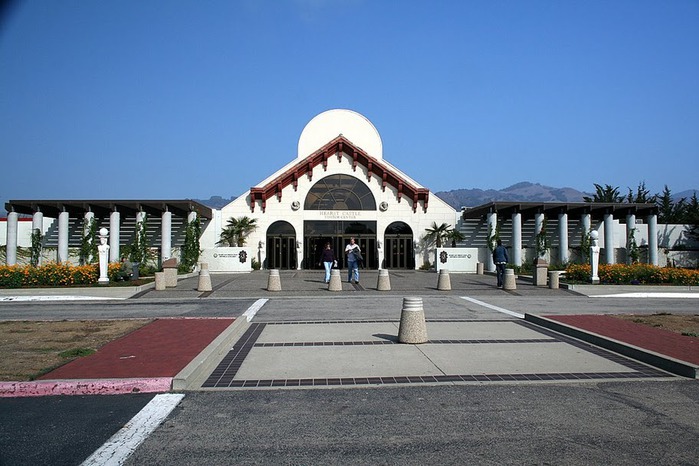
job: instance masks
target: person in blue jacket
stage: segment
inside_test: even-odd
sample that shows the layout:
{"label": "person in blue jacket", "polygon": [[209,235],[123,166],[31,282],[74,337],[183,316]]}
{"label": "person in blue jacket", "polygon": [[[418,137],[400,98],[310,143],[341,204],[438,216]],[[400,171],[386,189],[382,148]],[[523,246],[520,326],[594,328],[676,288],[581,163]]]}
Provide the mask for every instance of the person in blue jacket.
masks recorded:
{"label": "person in blue jacket", "polygon": [[497,285],[498,288],[503,288],[503,282],[506,265],[509,261],[508,253],[506,247],[502,245],[502,241],[498,238],[496,248],[493,250],[492,257],[496,267]]}

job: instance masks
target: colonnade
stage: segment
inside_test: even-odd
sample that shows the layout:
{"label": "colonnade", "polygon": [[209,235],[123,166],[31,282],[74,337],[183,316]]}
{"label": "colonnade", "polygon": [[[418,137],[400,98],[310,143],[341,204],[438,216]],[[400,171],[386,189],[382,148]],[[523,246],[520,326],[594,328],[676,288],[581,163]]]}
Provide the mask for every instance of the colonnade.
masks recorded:
{"label": "colonnade", "polygon": [[[512,229],[510,261],[517,266],[522,266],[522,214],[518,210],[511,214]],[[558,216],[558,229],[557,234],[559,241],[558,255],[557,259],[563,264],[569,262],[569,244],[568,213],[562,211]],[[615,264],[614,247],[614,215],[606,212],[603,217],[605,262],[609,264]],[[657,214],[652,213],[646,217],[648,229],[648,263],[658,266],[658,249]],[[488,237],[494,237],[498,223],[498,213],[491,211],[486,214]],[[630,212],[626,217],[626,237],[630,238],[636,228],[636,215]],[[544,212],[538,212],[534,214],[535,230],[535,236],[541,232],[546,218]],[[582,213],[580,220],[584,232],[589,232],[591,228],[591,213]],[[495,265],[489,256],[487,266],[489,271],[495,271]]]}
{"label": "colonnade", "polygon": [[[70,212],[64,209],[58,213],[57,224],[58,240],[56,262],[65,262],[69,260],[69,234]],[[115,209],[109,215],[109,262],[116,262],[120,261],[120,242],[121,212]],[[18,231],[18,212],[10,211],[7,217],[7,242],[6,261],[7,265],[15,265],[17,261]],[[160,253],[162,260],[170,259],[172,252],[172,213],[166,206],[161,213],[161,236]],[[37,210],[32,215],[32,231],[43,231],[44,213]],[[83,236],[89,235],[89,228],[85,228],[95,219],[95,212],[88,210],[84,213]],[[136,226],[138,230],[146,218],[146,213],[141,210],[136,213]],[[190,211],[187,215],[187,221],[192,222],[197,219],[197,211]]]}

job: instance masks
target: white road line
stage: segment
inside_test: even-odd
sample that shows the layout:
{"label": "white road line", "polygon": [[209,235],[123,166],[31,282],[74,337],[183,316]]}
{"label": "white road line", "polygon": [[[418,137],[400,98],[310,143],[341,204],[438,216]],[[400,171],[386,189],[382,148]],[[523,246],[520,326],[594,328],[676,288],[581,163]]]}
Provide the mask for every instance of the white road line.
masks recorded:
{"label": "white road line", "polygon": [[525,318],[524,314],[522,314],[512,311],[496,306],[492,305],[476,299],[470,297],[462,296],[461,298],[465,300],[469,301],[473,303],[490,309],[499,312],[519,318]]}
{"label": "white road line", "polygon": [[699,298],[699,293],[690,293],[668,292],[637,292],[633,293],[621,293],[617,294],[595,295],[590,295],[590,297],[597,298],[612,298],[616,297],[631,298]]}
{"label": "white road line", "polygon": [[138,447],[165,419],[185,395],[181,394],[161,394],[156,396],[121,429],[115,434],[101,447],[82,463],[83,466],[104,465],[115,466],[122,465],[126,460]]}
{"label": "white road line", "polygon": [[252,320],[256,314],[266,303],[269,299],[259,299],[241,315],[246,317],[248,322]]}
{"label": "white road line", "polygon": [[53,295],[41,296],[37,295],[35,296],[8,296],[0,297],[0,301],[62,301],[85,300],[123,300],[124,298],[99,297],[85,296],[61,296]]}

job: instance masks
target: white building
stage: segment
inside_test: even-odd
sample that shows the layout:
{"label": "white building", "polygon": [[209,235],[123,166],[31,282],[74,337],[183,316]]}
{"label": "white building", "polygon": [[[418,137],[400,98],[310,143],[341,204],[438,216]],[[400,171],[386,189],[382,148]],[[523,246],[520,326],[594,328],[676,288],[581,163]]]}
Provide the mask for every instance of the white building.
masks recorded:
{"label": "white building", "polygon": [[423,264],[417,259],[419,239],[433,223],[455,225],[459,214],[454,209],[383,158],[382,139],[373,124],[363,116],[350,110],[329,110],[315,117],[306,125],[299,139],[297,157],[286,165],[222,209],[203,235],[202,243],[213,245],[229,217],[247,216],[255,220],[258,227],[248,238],[248,244],[264,268],[313,268],[317,265],[323,245],[330,242],[342,267],[342,251],[353,236],[364,252],[366,266],[370,268],[400,268],[415,269]]}
{"label": "white building", "polygon": [[[582,233],[594,229],[600,232],[603,263],[625,262],[628,237],[633,234],[643,253],[642,261],[664,266],[671,259],[669,250],[677,245],[686,245],[685,226],[657,225],[657,206],[650,204],[531,203],[495,202],[458,212],[416,181],[384,159],[382,139],[373,124],[363,116],[350,110],[337,109],[323,112],[311,120],[301,133],[295,158],[222,209],[216,210],[191,200],[14,200],[5,204],[8,214],[5,228],[0,227],[0,244],[6,244],[6,264],[17,263],[17,248],[31,246],[31,231],[39,230],[43,233],[44,260],[75,262],[87,224],[110,230],[110,261],[119,261],[121,248],[131,243],[139,225],[146,225],[146,237],[158,262],[178,255],[183,242],[186,223],[198,217],[202,221],[201,261],[209,263],[211,272],[250,271],[254,258],[266,269],[304,269],[317,268],[322,247],[329,241],[337,255],[340,267],[344,265],[343,250],[352,236],[363,250],[366,268],[418,269],[427,261],[435,263],[437,255],[423,243],[424,232],[435,223],[458,229],[466,239],[458,244],[459,252],[448,251],[439,258],[463,256],[464,271],[476,272],[476,261],[486,263],[486,270],[494,270],[486,240],[497,230],[502,241],[511,248],[511,262],[518,266],[532,259],[536,235],[544,227],[550,242],[549,260],[562,264],[574,259]],[[247,237],[245,247],[223,247],[218,243],[229,218],[254,218],[258,227]],[[681,259],[689,266],[696,265],[696,253]],[[436,264],[450,269],[452,263]]]}

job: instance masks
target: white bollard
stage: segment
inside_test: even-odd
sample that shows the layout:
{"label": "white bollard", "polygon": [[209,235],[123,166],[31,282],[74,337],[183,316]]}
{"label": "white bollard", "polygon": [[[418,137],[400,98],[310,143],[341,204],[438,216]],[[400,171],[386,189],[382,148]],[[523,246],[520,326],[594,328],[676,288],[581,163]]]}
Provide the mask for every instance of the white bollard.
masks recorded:
{"label": "white bollard", "polygon": [[515,274],[513,269],[506,269],[505,272],[503,282],[503,289],[506,290],[515,290],[516,288],[516,283]]}
{"label": "white bollard", "polygon": [[328,284],[328,291],[342,291],[342,286],[340,274],[340,269],[331,269],[330,280]]}
{"label": "white bollard", "polygon": [[559,271],[549,271],[548,274],[549,284],[549,288],[552,289],[558,289],[559,287],[559,279],[560,275]]}
{"label": "white bollard", "polygon": [[208,292],[212,291],[212,286],[211,279],[208,268],[208,263],[200,263],[200,268],[198,284],[197,290],[201,292]]}
{"label": "white bollard", "polygon": [[379,270],[377,285],[377,291],[390,291],[391,287],[389,273],[390,272],[386,269]]}
{"label": "white bollard", "polygon": [[449,271],[448,269],[442,269],[439,271],[438,284],[437,289],[441,291],[447,291],[451,290],[451,285]]}
{"label": "white bollard", "polygon": [[273,269],[269,271],[268,283],[267,286],[267,291],[272,291],[274,292],[282,290],[281,285],[279,270],[277,269]]}
{"label": "white bollard", "polygon": [[405,297],[403,301],[398,338],[399,343],[416,344],[426,343],[428,340],[422,298],[418,297]]}

